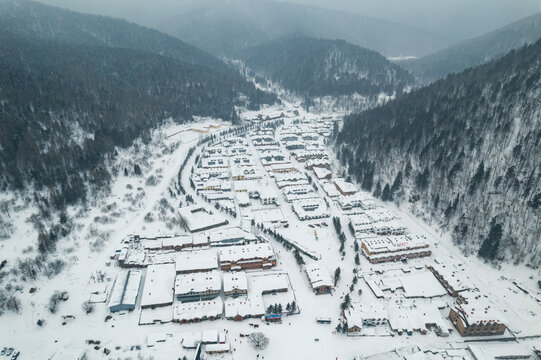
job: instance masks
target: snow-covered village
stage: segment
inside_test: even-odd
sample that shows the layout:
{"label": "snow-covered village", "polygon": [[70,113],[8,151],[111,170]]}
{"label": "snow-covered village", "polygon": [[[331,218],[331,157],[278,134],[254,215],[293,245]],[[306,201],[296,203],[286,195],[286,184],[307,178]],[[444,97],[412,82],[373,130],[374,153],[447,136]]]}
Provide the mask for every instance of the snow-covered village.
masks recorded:
{"label": "snow-covered village", "polygon": [[128,0],[0,0],[0,360],[493,360],[519,359],[541,360],[541,4],[538,0],[438,0]]}
{"label": "snow-covered village", "polygon": [[[25,315],[5,314],[2,318],[2,345],[28,354],[28,358],[68,359],[133,358],[177,359],[321,358],[354,359],[459,359],[534,358],[541,334],[539,323],[541,296],[534,289],[535,283],[515,272],[511,277],[455,250],[449,238],[432,227],[414,207],[382,202],[347,178],[327,144],[335,128],[341,125],[340,115],[314,115],[287,103],[258,112],[245,112],[242,127],[211,119],[196,124],[180,125],[169,124],[153,132],[151,143],[135,145],[119,155],[112,166],[140,165],[147,177],[119,174],[108,197],[97,200],[76,218],[75,248],[67,240],[56,258],[66,263],[66,269],[50,280],[28,281],[20,289],[23,306],[31,308]],[[22,242],[2,251],[23,251],[28,244]],[[24,204],[14,215],[24,221]]]}

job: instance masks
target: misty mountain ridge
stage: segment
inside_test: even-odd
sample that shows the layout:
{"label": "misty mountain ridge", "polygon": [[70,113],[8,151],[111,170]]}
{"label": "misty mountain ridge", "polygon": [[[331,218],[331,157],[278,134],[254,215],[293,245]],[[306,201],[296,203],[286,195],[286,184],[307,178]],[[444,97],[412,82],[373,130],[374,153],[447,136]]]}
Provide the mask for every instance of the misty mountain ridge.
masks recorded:
{"label": "misty mountain ridge", "polygon": [[535,42],[541,37],[541,12],[516,21],[501,28],[481,36],[470,39],[420,58],[401,61],[397,63],[407,69],[423,83],[431,82],[444,77],[448,74],[459,72],[467,68],[483,64],[491,60],[502,56],[510,51]]}
{"label": "misty mountain ridge", "polygon": [[541,80],[541,39],[534,44],[512,52],[500,59],[446,78],[372,110],[348,116],[336,141],[340,160],[365,189],[387,201],[394,199],[407,200],[424,210],[443,227],[451,231],[455,242],[468,254],[477,253],[488,260],[512,259],[517,262],[523,261],[537,268],[541,263],[541,246],[539,242],[541,201]]}
{"label": "misty mountain ridge", "polygon": [[224,62],[210,54],[169,35],[120,19],[80,13],[71,11],[29,0],[0,0],[0,31],[9,31],[10,33],[30,36],[38,38],[65,42],[82,45],[96,45],[136,49],[174,58],[190,63],[208,67],[231,75],[234,73]]}
{"label": "misty mountain ridge", "polygon": [[409,90],[414,83],[413,77],[407,72],[378,53],[340,40],[330,40],[302,37],[276,40],[238,52],[241,59],[249,70],[249,75],[260,82],[271,82],[303,99],[306,107],[315,106],[324,97],[341,104],[348,110],[363,110],[380,103],[382,97],[391,98]]}
{"label": "misty mountain ridge", "polygon": [[241,0],[218,1],[214,0],[197,1],[181,13],[162,24],[156,25],[162,30],[178,37],[185,41],[215,54],[235,58],[237,52],[245,48],[258,45],[285,37],[297,37],[302,36],[333,39],[342,39],[354,44],[377,51],[387,56],[415,55],[420,57],[450,44],[450,40],[429,32],[358,14],[349,13],[312,6],[281,2]]}

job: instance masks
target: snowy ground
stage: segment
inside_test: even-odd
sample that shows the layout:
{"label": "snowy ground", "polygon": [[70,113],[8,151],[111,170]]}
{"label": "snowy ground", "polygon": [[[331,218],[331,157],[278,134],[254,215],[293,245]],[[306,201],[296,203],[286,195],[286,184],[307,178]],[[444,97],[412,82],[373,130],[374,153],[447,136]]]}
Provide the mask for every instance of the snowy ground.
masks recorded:
{"label": "snowy ground", "polygon": [[[264,351],[255,351],[241,335],[254,331],[250,324],[260,320],[237,322],[220,320],[184,325],[172,324],[138,326],[139,311],[123,314],[115,314],[110,321],[104,321],[109,312],[105,303],[97,304],[94,313],[85,315],[80,305],[89,298],[94,276],[99,272],[105,272],[105,283],[110,287],[119,269],[108,257],[126,236],[133,233],[164,234],[185,232],[175,220],[175,214],[159,205],[162,198],[175,209],[183,198],[173,196],[170,191],[188,151],[203,135],[190,130],[190,126],[169,124],[156,131],[148,146],[140,143],[120,153],[115,161],[119,170],[109,196],[95,200],[87,209],[72,209],[70,214],[76,218],[76,228],[70,236],[60,242],[57,256],[67,261],[69,265],[57,276],[50,279],[42,277],[33,282],[24,283],[20,296],[23,308],[21,314],[6,313],[0,317],[0,348],[7,346],[21,351],[20,359],[46,359],[60,349],[87,350],[89,359],[109,358],[113,359],[146,358],[163,359],[194,358],[194,349],[183,349],[180,343],[183,333],[213,329],[227,331],[227,340],[234,350],[231,355],[233,359],[255,359],[258,353],[268,359],[350,359],[358,355],[370,355],[413,344],[437,348],[463,343],[464,339],[454,332],[447,338],[437,337],[434,333],[393,336],[389,329],[375,329],[354,337],[333,333],[340,318],[340,304],[352,281],[354,267],[364,275],[396,268],[396,264],[372,265],[362,255],[359,267],[354,262],[353,238],[346,228],[346,256],[339,253],[340,244],[330,218],[300,222],[266,173],[263,181],[277,193],[285,216],[290,222],[289,228],[280,230],[284,236],[297,240],[321,254],[320,264],[332,275],[337,266],[342,270],[341,279],[332,294],[317,296],[312,292],[307,278],[291,252],[287,251],[277,242],[270,240],[278,255],[277,271],[287,271],[301,314],[285,317],[282,324],[260,324],[259,328],[271,341]],[[513,281],[536,290],[539,271],[519,266],[502,265],[502,269],[495,269],[474,257],[465,258],[453,245],[449,237],[414,215],[405,203],[400,207],[386,203],[377,203],[394,211],[413,233],[425,234],[432,242],[433,258],[450,258],[466,267],[480,291],[490,296],[493,302],[505,310],[513,336],[541,335],[540,320],[541,304],[532,297],[518,290]],[[11,214],[15,230],[11,239],[0,242],[2,258],[14,259],[25,256],[24,250],[35,245],[36,232],[26,220],[35,211],[21,199],[16,201]],[[399,293],[383,301],[376,298],[366,284],[360,279],[351,295],[353,301],[372,303],[381,301],[382,307],[394,303],[411,304]],[[283,111],[289,117],[293,110],[300,111],[300,117],[315,118],[298,107],[286,103],[262,110],[263,115],[273,116]],[[51,314],[46,308],[50,295],[56,290],[69,291],[69,301],[60,303],[57,314]],[[188,162],[182,175],[183,186],[196,200],[201,200],[189,187],[189,175],[197,150]],[[144,176],[124,175],[122,169],[136,163],[141,164]],[[166,341],[147,347],[147,337],[156,334],[170,334]],[[347,222],[339,207],[331,202],[330,215],[340,217],[345,229]],[[331,317],[331,325],[316,324],[316,317]],[[408,266],[423,265],[432,260],[425,258],[408,262]],[[539,337],[520,341],[530,346],[541,344]],[[84,342],[89,339],[101,341],[99,351]],[[229,216],[230,225],[241,225],[241,216],[234,218]],[[245,112],[242,117],[249,119],[257,118],[257,112]],[[62,315],[72,315],[76,318],[63,324]],[[36,325],[37,319],[46,319],[43,328]],[[325,222],[328,226],[312,227],[308,225]],[[221,129],[211,129],[215,134],[225,129],[224,123]],[[102,352],[104,347],[112,351],[108,356]],[[30,287],[38,287],[34,294],[29,293]],[[429,305],[433,300],[416,300]],[[334,164],[332,171],[336,175],[339,168]],[[201,203],[215,212],[213,205]],[[319,187],[319,196],[325,197],[323,190]],[[302,165],[292,160],[301,170]]]}

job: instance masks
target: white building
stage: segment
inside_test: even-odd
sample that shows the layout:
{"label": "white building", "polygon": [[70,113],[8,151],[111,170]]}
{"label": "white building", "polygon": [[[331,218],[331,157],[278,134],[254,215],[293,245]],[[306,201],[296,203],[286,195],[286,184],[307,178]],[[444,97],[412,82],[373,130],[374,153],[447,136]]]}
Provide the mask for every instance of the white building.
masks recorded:
{"label": "white building", "polygon": [[176,257],[175,265],[175,269],[176,273],[185,273],[204,272],[211,271],[217,269],[218,263],[216,250],[211,249],[209,250],[189,251],[179,252]]}
{"label": "white building", "polygon": [[173,303],[174,293],[175,269],[175,264],[159,264],[157,265],[151,265],[147,267],[147,270],[141,302],[141,308],[151,308],[170,305]]}
{"label": "white building", "polygon": [[217,270],[214,270],[209,272],[203,272],[184,274],[177,274],[175,281],[175,295],[178,300],[183,301],[196,301],[212,299],[220,295],[221,287],[221,281],[220,276]]}

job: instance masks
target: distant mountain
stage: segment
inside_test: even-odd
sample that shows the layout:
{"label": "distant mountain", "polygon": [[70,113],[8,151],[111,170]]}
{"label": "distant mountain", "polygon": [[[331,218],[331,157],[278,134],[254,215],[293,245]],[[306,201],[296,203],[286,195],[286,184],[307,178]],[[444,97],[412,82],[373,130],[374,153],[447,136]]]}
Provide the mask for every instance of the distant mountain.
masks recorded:
{"label": "distant mountain", "polygon": [[103,159],[113,154],[115,147],[129,146],[136,137],[148,135],[149,131],[170,116],[178,122],[190,121],[194,115],[219,117],[228,120],[236,120],[235,106],[257,107],[260,103],[273,103],[277,98],[243,83],[236,82],[209,68],[138,50],[82,45],[75,45],[0,32],[0,190],[21,189],[31,184],[36,189],[48,189],[51,195],[51,202],[57,209],[85,198],[88,184],[101,188],[107,187],[109,175],[103,164]]}
{"label": "distant mountain", "polygon": [[341,39],[379,52],[387,56],[415,55],[422,56],[442,48],[450,44],[450,40],[428,32],[370,17],[311,6],[276,1],[254,0],[200,0],[180,14],[161,24],[157,24],[158,28],[182,39],[187,42],[216,54],[235,58],[237,52],[242,49],[285,37],[300,36],[334,39]]}
{"label": "distant mountain", "polygon": [[510,259],[527,262],[536,267],[541,265],[541,221],[541,95],[541,39],[534,44],[515,51],[499,59],[448,77],[372,110],[347,117],[336,143],[340,159],[350,173],[366,189],[385,199],[408,199],[418,211],[429,215],[444,227],[452,231],[454,241],[467,253],[476,253],[487,259]]}
{"label": "distant mountain", "polygon": [[366,99],[365,105],[376,104],[383,93],[387,98],[402,93],[414,83],[413,77],[405,70],[390,62],[379,53],[350,44],[342,40],[329,40],[309,38],[289,38],[275,41],[247,49],[239,53],[242,60],[248,68],[254,71],[258,78],[268,79],[285,89],[308,99],[316,97],[331,96],[335,97],[355,94]]}
{"label": "distant mountain", "polygon": [[103,46],[127,48],[145,51],[165,56],[169,56],[186,62],[196,64],[225,72],[231,71],[223,61],[176,38],[142,26],[119,19],[94,15],[83,14],[58,8],[29,0],[0,0],[0,31],[7,31],[14,34],[26,35],[38,38],[66,42],[83,45],[99,45]]}
{"label": "distant mountain", "polygon": [[419,79],[423,82],[430,82],[446,76],[447,74],[459,72],[467,68],[483,64],[491,60],[499,57],[507,53],[513,49],[517,49],[527,44],[531,44],[537,41],[541,36],[541,12],[512,23],[504,27],[489,33],[457,44],[441,50],[429,55],[416,59],[399,62],[399,64],[409,70]]}

